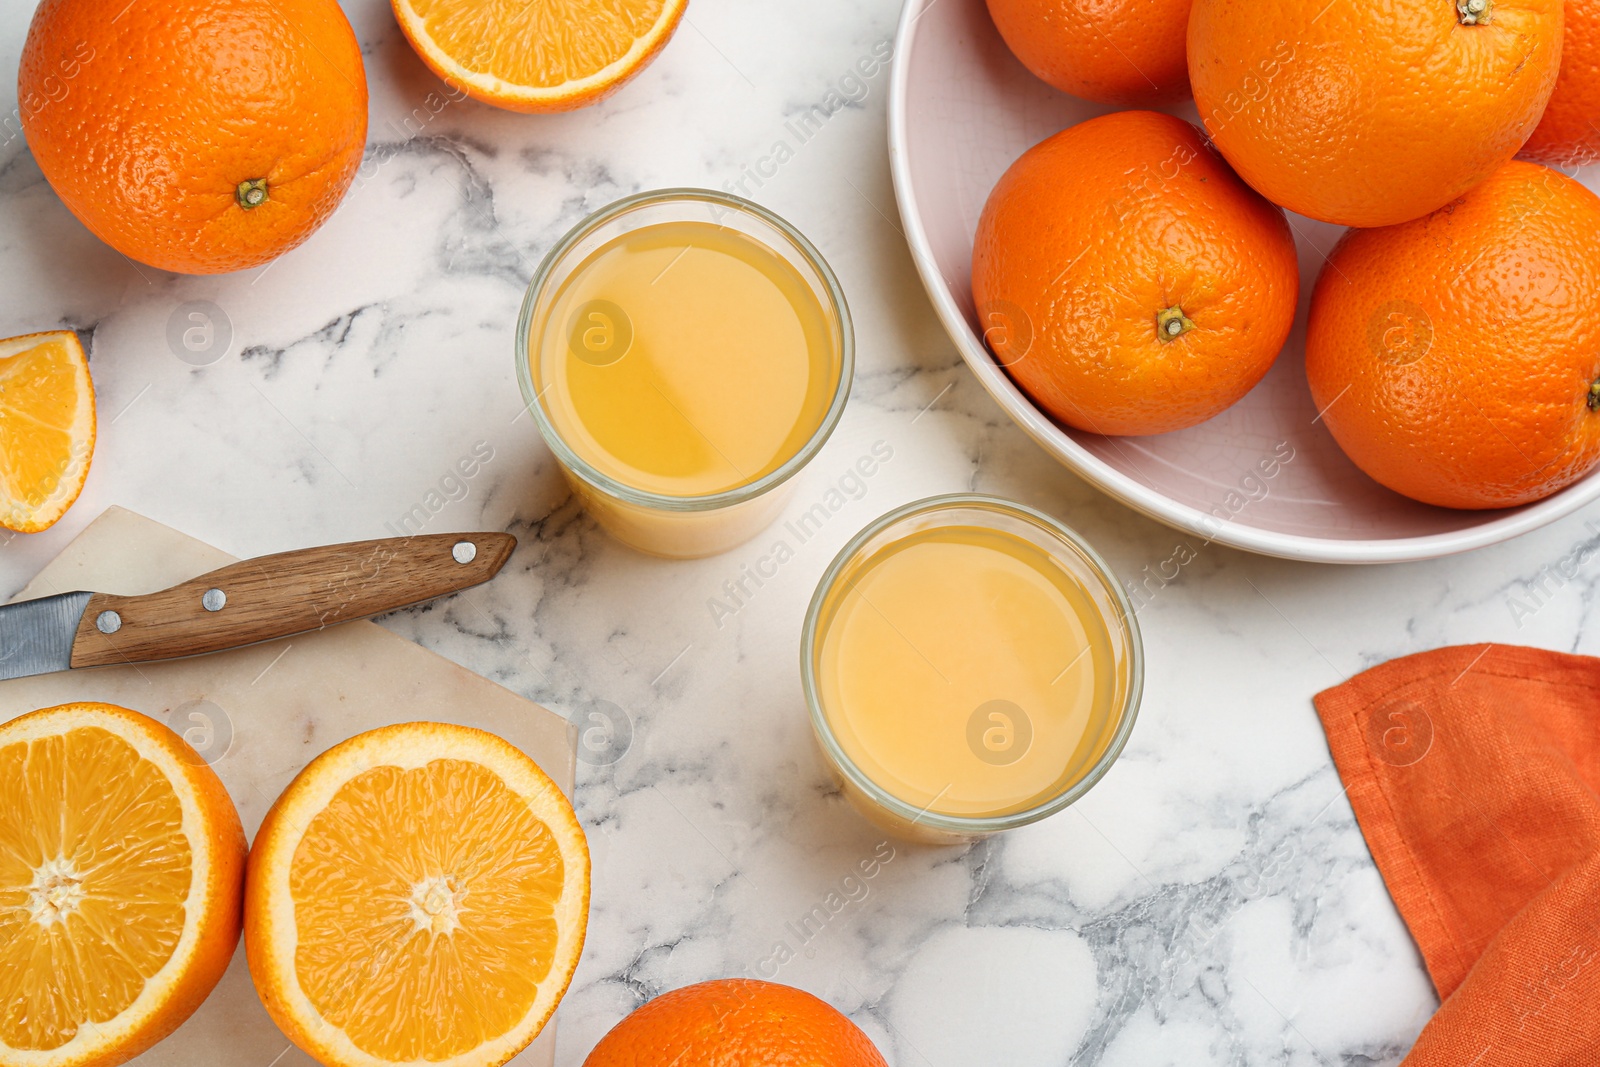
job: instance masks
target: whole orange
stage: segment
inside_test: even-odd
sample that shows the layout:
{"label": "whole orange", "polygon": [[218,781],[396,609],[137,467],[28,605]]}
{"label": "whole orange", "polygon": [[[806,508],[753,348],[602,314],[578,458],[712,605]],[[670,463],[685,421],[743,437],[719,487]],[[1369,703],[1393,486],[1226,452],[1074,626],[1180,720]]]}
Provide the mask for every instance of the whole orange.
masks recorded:
{"label": "whole orange", "polygon": [[1573,180],[1537,164],[1513,161],[1457,201],[1421,219],[1387,228],[1349,231],[1334,249],[1313,290],[1307,341],[1306,375],[1323,421],[1351,460],[1377,481],[1416,500],[1447,507],[1477,509],[1515,506],[1540,499],[1580,479],[1600,460],[1600,248],[1600,198]]}
{"label": "whole orange", "polygon": [[1196,105],[1213,142],[1246,181],[1285,209],[1332,223],[1376,228],[1418,218],[1460,196],[1513,157],[1534,130],[1554,87],[1561,55],[1562,0],[1389,0],[1381,4],[1344,0],[1195,0],[1188,29],[1188,58]]}
{"label": "whole orange", "polygon": [[1244,396],[1270,368],[1291,329],[1300,287],[1293,235],[1282,212],[1246,186],[1188,122],[1156,112],[1130,111],[1106,115],[1069,128],[1030,149],[1007,170],[991,193],[978,225],[972,264],[973,295],[981,329],[998,362],[1046,412],[1070,426],[1101,434],[1154,434],[1192,426],[1214,416]]}
{"label": "whole orange", "polygon": [[367,127],[367,91],[358,41],[335,0],[134,0],[44,0],[36,10],[20,59],[19,96],[27,140],[41,170],[69,209],[96,235],[130,258],[167,270],[199,275],[257,266],[300,244],[333,212],[361,163]]}
{"label": "whole orange", "polygon": [[1578,166],[1600,162],[1600,130],[1594,121],[1600,118],[1600,0],[1566,0],[1561,66],[1553,93],[1541,120],[1522,150],[1522,157],[1551,165]]}
{"label": "whole orange", "polygon": [[988,0],[989,13],[1009,48],[1031,72],[1057,89],[1094,102],[1126,106],[1144,106],[1186,99],[1190,94],[1184,33],[1192,0]]}
{"label": "whole orange", "polygon": [[747,979],[723,979],[690,986],[657,997],[624,1019],[601,1040],[585,1061],[585,1067],[753,1067],[760,1065],[807,1067],[888,1067],[884,1059],[866,1035],[840,1012],[810,994],[781,984]]}

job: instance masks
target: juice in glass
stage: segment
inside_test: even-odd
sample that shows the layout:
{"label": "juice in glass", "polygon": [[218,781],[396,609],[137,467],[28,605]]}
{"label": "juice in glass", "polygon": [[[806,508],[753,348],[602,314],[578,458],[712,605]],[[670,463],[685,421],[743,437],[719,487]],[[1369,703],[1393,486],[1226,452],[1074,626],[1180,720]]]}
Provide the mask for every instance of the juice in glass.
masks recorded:
{"label": "juice in glass", "polygon": [[1071,531],[1039,512],[992,498],[956,495],[917,502],[876,521],[842,551],[819,587],[806,621],[802,669],[815,732],[851,800],[870,818],[905,837],[933,841],[962,840],[1033,822],[1065,807],[1096,783],[1121,751],[1135,719],[1143,680],[1139,632],[1125,597],[1099,557]]}
{"label": "juice in glass", "polygon": [[842,412],[854,364],[848,311],[832,274],[815,249],[781,219],[742,199],[708,191],[676,190],[631,197],[588,218],[552,251],[530,289],[519,330],[519,370],[527,403],[572,486],[597,520],[619,539],[644,551],[676,557],[709,555],[732,547],[757,533],[782,509],[790,479],[821,446]]}

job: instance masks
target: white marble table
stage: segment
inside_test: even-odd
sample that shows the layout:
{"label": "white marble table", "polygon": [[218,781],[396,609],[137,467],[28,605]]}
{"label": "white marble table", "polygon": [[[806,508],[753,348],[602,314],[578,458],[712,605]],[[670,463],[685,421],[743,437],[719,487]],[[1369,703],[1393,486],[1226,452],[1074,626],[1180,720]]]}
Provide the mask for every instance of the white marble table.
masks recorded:
{"label": "white marble table", "polygon": [[[851,1014],[898,1067],[1396,1063],[1436,1004],[1418,957],[1365,850],[1309,701],[1313,693],[1384,659],[1449,643],[1489,640],[1584,651],[1598,565],[1528,593],[1541,569],[1600,536],[1583,515],[1505,546],[1435,563],[1361,570],[1284,563],[1205,545],[1133,514],[1067,474],[1013,428],[974,383],[930,313],[899,232],[884,150],[887,71],[856,82],[857,61],[885,50],[898,12],[895,0],[699,0],[657,64],[603,107],[563,117],[526,117],[452,99],[407,48],[383,0],[348,0],[373,92],[368,160],[344,206],[305,246],[266,268],[235,276],[189,279],[134,266],[91,236],[61,206],[9,124],[0,131],[0,336],[68,326],[92,332],[101,437],[85,495],[58,527],[0,548],[0,595],[10,595],[106,505],[123,504],[240,556],[389,534],[407,514],[426,514],[426,530],[509,529],[522,543],[503,575],[469,596],[389,617],[383,624],[577,720],[617,719],[611,747],[594,731],[575,797],[594,850],[595,895],[587,952],[561,1014],[559,1064],[576,1067],[605,1030],[650,995],[712,976],[762,975],[810,989]],[[717,625],[708,604],[767,544],[697,563],[656,562],[618,547],[575,506],[521,406],[510,356],[517,306],[542,250],[585,212],[641,188],[733,184],[792,220],[820,246],[842,279],[857,320],[860,372],[841,429],[805,476],[791,510],[805,510],[877,440],[895,457],[733,617]],[[1126,756],[1086,800],[1049,822],[962,850],[888,846],[839,799],[811,745],[797,674],[802,610],[832,553],[874,515],[926,494],[962,490],[996,493],[1043,508],[1082,530],[1125,579],[1138,580],[1187,546],[1195,557],[1141,609],[1149,669],[1146,702]],[[209,302],[219,326],[208,353],[168,343],[192,302]],[[15,71],[30,4],[9,0],[0,36],[0,72]],[[802,144],[787,124],[795,114],[842,105]],[[798,923],[837,890],[845,903],[806,938]],[[472,480],[450,481],[458,458],[489,454]],[[844,884],[844,877],[877,853],[875,878]],[[14,79],[0,76],[0,110],[15,107]]]}

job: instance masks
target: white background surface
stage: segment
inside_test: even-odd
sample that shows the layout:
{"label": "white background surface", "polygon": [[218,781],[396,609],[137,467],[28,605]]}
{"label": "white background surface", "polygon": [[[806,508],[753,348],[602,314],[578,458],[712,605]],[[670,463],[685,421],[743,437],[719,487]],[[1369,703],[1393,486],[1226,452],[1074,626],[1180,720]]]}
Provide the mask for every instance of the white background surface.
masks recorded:
{"label": "white background surface", "polygon": [[[897,1067],[1395,1063],[1436,1005],[1416,953],[1371,864],[1331,764],[1309,697],[1371,664],[1442,644],[1486,640],[1586,651],[1596,564],[1528,592],[1542,571],[1600,536],[1582,514],[1512,543],[1446,561],[1356,570],[1253,558],[1156,525],[1091,490],[1033,446],[978,388],[932,317],[899,233],[884,148],[887,69],[847,90],[857,98],[800,145],[785,122],[828,96],[894,30],[895,2],[694,0],[687,20],[652,69],[599,109],[537,118],[454,101],[411,53],[380,0],[350,0],[373,97],[368,163],[340,211],[305,245],[267,268],[233,276],[188,279],[133,266],[78,225],[48,188],[19,137],[0,143],[0,336],[68,326],[92,332],[101,437],[85,495],[56,529],[0,547],[0,594],[11,594],[105,506],[120,503],[240,556],[384,535],[481,441],[494,455],[425,529],[509,529],[522,543],[503,575],[476,593],[387,618],[383,624],[577,720],[613,705],[631,722],[631,743],[613,764],[580,766],[577,805],[593,845],[595,892],[588,950],[561,1015],[559,1063],[574,1067],[618,1018],[654,994],[712,976],[772,973],[780,941],[796,951],[775,977],[826,997],[860,1023]],[[720,630],[707,603],[779,534],[720,558],[687,564],[649,560],[612,544],[574,505],[521,406],[510,356],[517,303],[542,251],[587,211],[641,188],[735,183],[782,139],[793,156],[745,190],[807,232],[839,273],[855,313],[860,355],[855,395],[838,433],[805,476],[791,511],[808,509],[875,440],[889,442],[895,457]],[[1142,581],[1149,673],[1144,710],[1124,759],[1083,803],[1044,824],[961,851],[895,847],[894,858],[806,945],[790,930],[882,840],[840,801],[812,747],[799,688],[797,644],[805,603],[835,549],[875,515],[920,496],[963,489],[1004,495],[1046,510],[1082,530],[1125,579]],[[187,301],[211,301],[231,324],[231,345],[208,367],[182,361],[167,342],[168,320]],[[31,4],[5,0],[0,72],[15,71]],[[280,1049],[247,1048],[235,1062],[268,1064]],[[1168,559],[1192,557],[1169,583],[1154,577]],[[0,105],[12,112],[15,83],[5,74]]]}

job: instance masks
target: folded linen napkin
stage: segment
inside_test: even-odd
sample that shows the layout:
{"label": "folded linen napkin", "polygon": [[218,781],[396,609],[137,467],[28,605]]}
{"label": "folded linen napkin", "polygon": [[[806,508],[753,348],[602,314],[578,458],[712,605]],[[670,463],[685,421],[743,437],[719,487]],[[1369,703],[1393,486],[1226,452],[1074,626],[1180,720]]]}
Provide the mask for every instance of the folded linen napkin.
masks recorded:
{"label": "folded linen napkin", "polygon": [[1374,859],[1425,960],[1443,1005],[1422,1032],[1402,1067],[1554,1067],[1600,1064],[1600,659],[1495,644],[1440,649],[1387,662],[1315,697],[1336,765]]}

